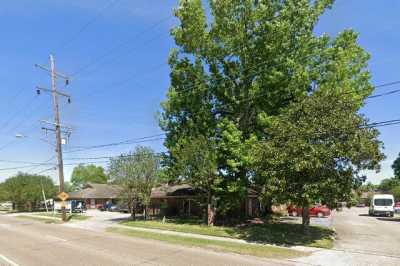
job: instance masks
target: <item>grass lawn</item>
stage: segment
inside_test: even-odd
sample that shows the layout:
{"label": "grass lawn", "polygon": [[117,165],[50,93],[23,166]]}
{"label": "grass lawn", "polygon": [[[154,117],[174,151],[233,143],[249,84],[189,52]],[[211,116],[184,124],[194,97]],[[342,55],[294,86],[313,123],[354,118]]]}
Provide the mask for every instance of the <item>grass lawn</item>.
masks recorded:
{"label": "grass lawn", "polygon": [[157,229],[214,236],[241,239],[254,242],[286,246],[297,245],[324,248],[332,248],[334,231],[330,229],[316,226],[310,226],[306,232],[300,224],[285,223],[273,221],[262,224],[256,224],[239,227],[227,227],[219,226],[209,227],[196,220],[172,219],[167,219],[165,224],[158,220],[144,221],[123,221],[121,224],[134,227]]}
{"label": "grass lawn", "polygon": [[63,222],[59,219],[55,218],[54,219],[48,218],[37,217],[29,215],[18,215],[20,216],[15,216],[20,219],[31,220],[47,223],[55,224],[59,224]]}
{"label": "grass lawn", "polygon": [[309,253],[293,250],[287,248],[275,247],[264,245],[259,245],[235,243],[225,241],[201,239],[188,237],[167,235],[149,232],[145,232],[118,228],[108,228],[108,232],[118,233],[123,235],[148,239],[152,239],[167,242],[171,244],[176,244],[191,247],[197,247],[220,251],[230,252],[261,257],[281,259],[299,257],[308,255]]}
{"label": "grass lawn", "polygon": [[[44,213],[36,213],[33,215],[20,215],[16,217],[18,218],[38,221],[46,223],[55,223],[57,224],[62,223],[61,218],[61,214]],[[71,215],[67,214],[67,217],[68,221],[79,221],[86,220],[90,218],[90,216],[85,216],[77,214],[73,214]],[[43,216],[50,217],[48,218],[44,218]]]}
{"label": "grass lawn", "polygon": [[[92,218],[89,216],[78,214],[72,213],[74,214],[68,214],[67,212],[67,218],[70,220],[76,220],[81,221],[86,220]],[[37,213],[36,216],[42,216],[53,217],[59,219],[61,219],[61,214],[59,213],[54,214],[52,213]]]}

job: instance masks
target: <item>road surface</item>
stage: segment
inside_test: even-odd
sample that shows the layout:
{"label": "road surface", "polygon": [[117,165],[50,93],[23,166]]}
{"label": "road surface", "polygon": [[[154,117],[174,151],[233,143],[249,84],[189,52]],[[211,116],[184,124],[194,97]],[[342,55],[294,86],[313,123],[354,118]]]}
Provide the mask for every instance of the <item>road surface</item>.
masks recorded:
{"label": "road surface", "polygon": [[48,224],[32,221],[27,221],[12,217],[0,215],[0,265],[42,266],[51,265],[145,265],[291,265],[293,262],[283,262],[227,253],[218,253],[202,249],[182,247],[161,242],[121,236],[115,234],[85,230],[52,224]]}
{"label": "road surface", "polygon": [[[218,253],[202,249],[176,246],[156,241],[126,237],[103,232],[104,229],[120,218],[112,214],[101,214],[97,218],[78,223],[71,223],[64,226],[21,220],[10,216],[0,215],[0,265],[25,265],[29,266],[44,265],[325,265],[329,266],[354,265],[360,266],[367,265],[400,265],[400,218],[368,217],[366,208],[345,209],[341,212],[333,212],[332,218],[323,221],[336,229],[338,237],[332,250],[317,250],[311,256],[294,259],[287,261],[274,261],[248,256],[244,256],[227,253]],[[93,231],[94,227],[100,230]]]}
{"label": "road surface", "polygon": [[347,265],[355,265],[359,266],[368,265],[386,265],[400,266],[400,217],[391,218],[381,217],[372,217],[368,216],[368,208],[353,208],[351,209],[345,209],[341,212],[333,212],[332,225],[336,230],[337,234],[337,238],[333,249],[316,252],[311,256],[302,258],[297,261],[319,265],[330,265],[334,266]]}

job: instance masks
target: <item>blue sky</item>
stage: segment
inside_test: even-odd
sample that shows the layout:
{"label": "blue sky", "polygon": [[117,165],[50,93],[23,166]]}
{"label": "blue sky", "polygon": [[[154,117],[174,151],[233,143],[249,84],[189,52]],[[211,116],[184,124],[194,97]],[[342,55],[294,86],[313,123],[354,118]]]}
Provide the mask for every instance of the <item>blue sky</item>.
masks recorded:
{"label": "blue sky", "polygon": [[[0,77],[2,85],[0,92],[0,169],[21,166],[21,164],[1,162],[1,160],[44,162],[54,156],[54,148],[45,141],[53,141],[53,136],[44,134],[38,121],[42,119],[52,120],[52,109],[49,95],[36,96],[34,87],[38,85],[46,87],[50,86],[49,76],[44,72],[35,68],[34,63],[47,64],[49,52],[55,55],[57,67],[60,72],[72,75],[71,83],[66,89],[60,82],[60,88],[72,95],[72,103],[68,105],[62,99],[61,112],[63,122],[74,128],[68,147],[93,145],[149,136],[161,133],[157,122],[156,113],[169,85],[168,53],[174,45],[168,31],[177,22],[172,16],[172,9],[178,1],[154,1],[104,0],[61,0],[57,1],[43,0],[17,0],[3,2],[0,11],[0,31],[2,35],[0,46]],[[369,67],[372,73],[372,83],[378,84],[399,80],[400,55],[397,49],[400,44],[400,37],[396,32],[399,26],[400,2],[395,0],[378,1],[370,0],[338,0],[332,9],[322,17],[315,34],[327,33],[332,36],[347,28],[352,28],[360,33],[360,43],[372,56]],[[400,118],[399,94],[369,101],[363,111],[373,122]],[[369,180],[375,182],[392,175],[390,166],[400,149],[398,139],[400,126],[381,128],[381,139],[385,144],[387,159],[382,164],[382,173],[368,173]],[[130,150],[132,146],[126,145],[65,154],[66,164],[76,163],[68,158],[111,156]],[[161,140],[146,143],[159,152],[163,149]],[[18,170],[0,171],[0,181],[18,171]],[[70,176],[73,165],[66,165],[66,180]],[[394,90],[396,86],[381,88],[379,92]],[[50,166],[41,166],[31,170],[38,172]],[[25,135],[22,139],[15,139],[16,132]],[[55,171],[48,171],[49,175],[56,177]]]}

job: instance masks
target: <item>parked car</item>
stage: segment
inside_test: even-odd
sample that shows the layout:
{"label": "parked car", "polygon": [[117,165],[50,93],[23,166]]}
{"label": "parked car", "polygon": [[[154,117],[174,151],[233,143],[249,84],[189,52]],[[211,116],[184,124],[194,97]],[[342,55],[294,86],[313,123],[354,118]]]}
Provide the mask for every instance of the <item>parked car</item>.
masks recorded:
{"label": "parked car", "polygon": [[117,205],[117,207],[118,211],[123,213],[127,213],[131,212],[129,210],[128,204],[121,204]]}
{"label": "parked car", "polygon": [[369,215],[373,216],[378,215],[384,215],[393,217],[394,215],[394,199],[393,195],[387,194],[378,194],[373,196],[369,209]]}
{"label": "parked car", "polygon": [[395,214],[396,213],[400,213],[400,202],[397,202],[394,207]]}
{"label": "parked car", "polygon": [[[331,212],[331,211],[327,206],[323,205],[315,205],[309,209],[309,213],[311,217],[312,216],[321,217],[319,218],[330,216]],[[289,205],[287,209],[290,216],[302,216],[303,210],[302,208],[291,205]]]}
{"label": "parked car", "polygon": [[366,207],[366,204],[364,203],[357,203],[356,207]]}

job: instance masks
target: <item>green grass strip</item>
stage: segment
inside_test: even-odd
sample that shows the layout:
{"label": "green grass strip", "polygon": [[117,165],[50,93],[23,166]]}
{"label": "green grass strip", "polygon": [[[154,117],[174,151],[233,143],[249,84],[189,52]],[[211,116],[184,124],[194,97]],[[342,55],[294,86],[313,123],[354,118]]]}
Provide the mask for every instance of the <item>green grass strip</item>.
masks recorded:
{"label": "green grass strip", "polygon": [[218,251],[229,252],[246,255],[249,255],[266,258],[283,259],[299,257],[309,255],[309,253],[290,249],[265,245],[244,244],[226,241],[203,239],[181,236],[177,236],[148,232],[118,228],[107,228],[108,232],[116,233],[127,236],[147,239],[151,239],[166,242],[172,244],[190,247],[198,247]]}

